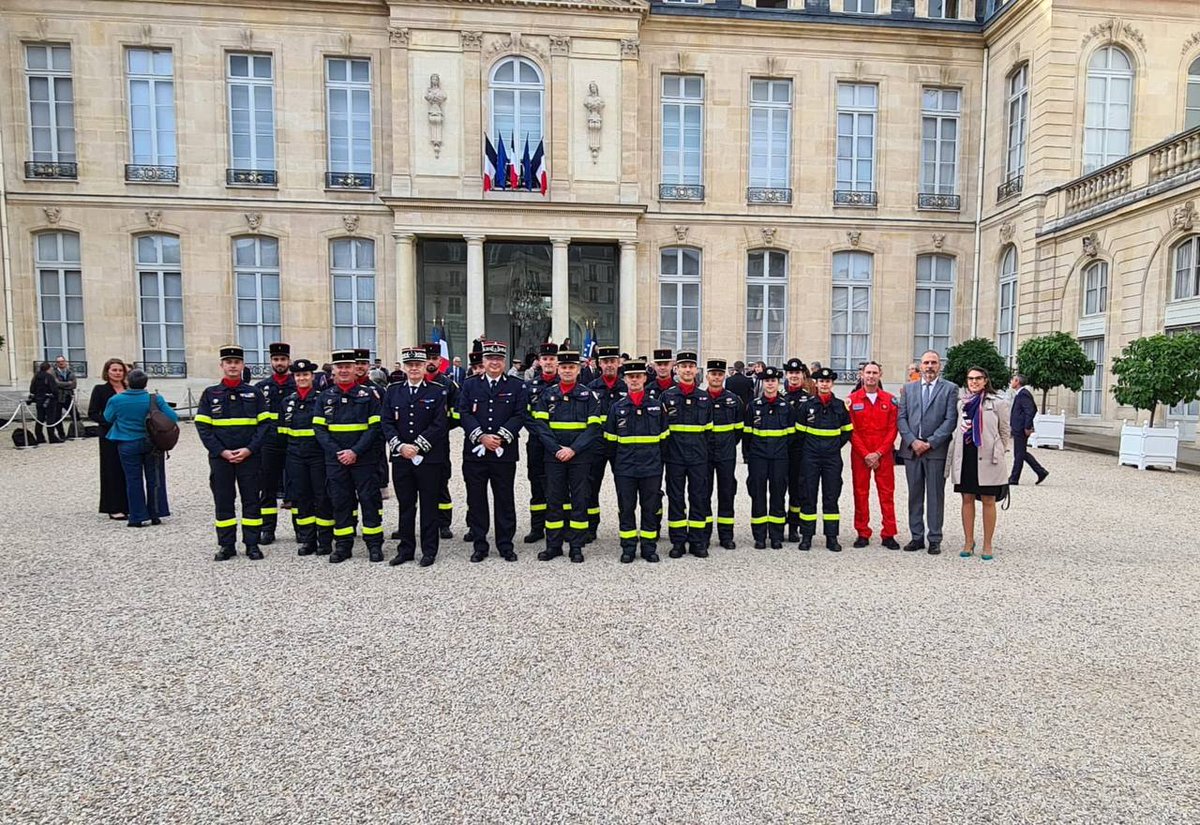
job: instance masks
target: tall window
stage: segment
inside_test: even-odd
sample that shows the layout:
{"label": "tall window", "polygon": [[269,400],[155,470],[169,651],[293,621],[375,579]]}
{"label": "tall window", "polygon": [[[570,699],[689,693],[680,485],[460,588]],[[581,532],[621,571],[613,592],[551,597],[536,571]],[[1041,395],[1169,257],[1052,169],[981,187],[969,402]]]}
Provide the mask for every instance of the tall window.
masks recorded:
{"label": "tall window", "polygon": [[269,343],[281,339],[280,284],[278,241],[274,237],[236,237],[233,242],[234,270],[236,285],[238,341],[245,351],[247,362],[263,364],[269,363]]}
{"label": "tall window", "polygon": [[71,362],[86,361],[84,330],[83,301],[79,235],[69,232],[47,232],[35,236],[35,265],[37,276],[42,359],[52,361],[62,354]]}
{"label": "tall window", "polygon": [[929,0],[929,17],[935,19],[957,19],[959,14],[958,7],[958,0]]}
{"label": "tall window", "polygon": [[778,364],[786,357],[787,299],[787,253],[777,250],[751,251],[748,256],[747,281],[746,352],[748,359]]}
{"label": "tall window", "polygon": [[272,172],[276,169],[273,67],[272,56],[257,54],[229,54],[228,59],[228,87],[231,166],[236,170]]}
{"label": "tall window", "polygon": [[839,83],[837,87],[838,108],[837,121],[837,189],[841,191],[874,191],[874,175],[877,101],[878,87],[872,84]]}
{"label": "tall window", "polygon": [[1095,370],[1091,374],[1084,376],[1082,389],[1078,396],[1079,410],[1079,415],[1100,416],[1103,412],[1104,352],[1104,338],[1100,337],[1079,340],[1087,358],[1095,362]]}
{"label": "tall window", "polygon": [[128,49],[126,54],[129,89],[129,116],[132,146],[131,161],[133,165],[176,167],[178,163],[176,144],[176,128],[173,71],[173,56],[171,50]]}
{"label": "tall window", "polygon": [[329,172],[370,175],[372,171],[372,134],[371,65],[368,59],[326,58],[326,77],[328,148]]}
{"label": "tall window", "polygon": [[790,80],[751,80],[750,136],[750,184],[751,188],[785,189],[790,188],[790,156],[792,85]]}
{"label": "tall window", "polygon": [[1185,130],[1200,126],[1200,58],[1197,58],[1191,65],[1188,71],[1185,110]]}
{"label": "tall window", "polygon": [[876,0],[844,0],[843,11],[850,13],[876,13],[877,7]]}
{"label": "tall window", "polygon": [[1129,155],[1130,148],[1133,72],[1131,61],[1124,51],[1114,46],[1107,46],[1098,50],[1091,59],[1088,67],[1084,143],[1084,172],[1090,172]]}
{"label": "tall window", "polygon": [[76,163],[72,69],[70,47],[66,45],[51,45],[33,44],[25,46],[26,74],[30,112],[29,116],[31,161],[44,163]]}
{"label": "tall window", "polygon": [[1018,274],[1018,264],[1016,248],[1010,245],[1005,251],[1002,259],[999,284],[997,333],[996,339],[999,352],[1011,365],[1015,352],[1015,339]]}
{"label": "tall window", "polygon": [[955,194],[957,181],[957,157],[960,107],[960,91],[952,89],[926,88],[923,92],[922,121],[922,153],[921,192],[932,194]]}
{"label": "tall window", "polygon": [[140,235],[136,240],[136,263],[138,275],[140,304],[140,321],[142,344],[142,360],[147,363],[180,364],[185,362],[184,327],[180,242],[176,235]]}
{"label": "tall window", "polygon": [[687,185],[699,185],[702,181],[703,115],[703,77],[691,75],[664,75],[662,79],[662,180],[664,184]]}
{"label": "tall window", "polygon": [[933,350],[944,356],[951,343],[952,313],[956,263],[954,258],[943,255],[922,255],[917,258],[917,282],[913,354],[918,360],[925,351]]}
{"label": "tall window", "polygon": [[1191,298],[1200,297],[1200,236],[1194,236],[1186,239],[1174,248],[1174,281],[1173,300],[1182,300]]}
{"label": "tall window", "polygon": [[1029,64],[1023,64],[1008,76],[1006,180],[1010,181],[1022,177],[1025,171],[1027,124],[1029,105]]}
{"label": "tall window", "polygon": [[1084,286],[1083,315],[1088,316],[1102,315],[1106,312],[1108,292],[1108,263],[1101,261],[1097,261],[1088,266],[1084,271],[1083,278]]}
{"label": "tall window", "polygon": [[660,259],[660,313],[659,336],[660,346],[697,351],[700,347],[701,287],[701,252],[696,249],[680,247],[662,249]]}
{"label": "tall window", "polygon": [[535,64],[524,58],[513,57],[500,61],[493,70],[491,78],[491,106],[492,120],[491,139],[505,141],[510,158],[520,159],[527,139],[532,155],[543,136],[543,104],[544,86],[541,72]]}
{"label": "tall window", "polygon": [[870,358],[871,343],[871,294],[873,275],[873,256],[863,252],[840,252],[833,255],[833,280],[830,359],[832,370],[847,372],[857,369],[857,364]]}
{"label": "tall window", "polygon": [[[1194,421],[1200,418],[1200,398],[1189,401],[1184,401],[1170,408],[1167,414],[1169,418],[1177,418]],[[1186,325],[1169,328],[1165,330],[1166,335],[1171,336],[1189,332],[1200,334],[1200,325]]]}
{"label": "tall window", "polygon": [[375,260],[375,243],[369,239],[342,238],[331,241],[331,256],[332,260],[334,348],[369,348],[373,353],[376,349]]}

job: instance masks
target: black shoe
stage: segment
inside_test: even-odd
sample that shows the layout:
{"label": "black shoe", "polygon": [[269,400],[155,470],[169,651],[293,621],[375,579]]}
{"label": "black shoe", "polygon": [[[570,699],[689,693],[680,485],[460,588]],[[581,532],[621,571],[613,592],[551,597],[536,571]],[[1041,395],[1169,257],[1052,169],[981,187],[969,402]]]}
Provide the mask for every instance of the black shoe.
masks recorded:
{"label": "black shoe", "polygon": [[297,552],[297,556],[306,556],[313,555],[316,549],[314,545],[310,544],[303,544],[298,547]]}
{"label": "black shoe", "polygon": [[623,550],[619,560],[623,564],[628,564],[633,562],[635,558],[635,552],[632,550]]}
{"label": "black shoe", "polygon": [[256,546],[251,546],[246,549],[246,555],[248,559],[255,561],[264,559],[264,556],[260,549]]}
{"label": "black shoe", "polygon": [[573,563],[582,563],[584,560],[584,556],[581,549],[577,548],[571,548],[569,552],[569,560]]}
{"label": "black shoe", "polygon": [[811,551],[812,537],[808,535],[803,535],[801,538],[798,549],[802,551]]}
{"label": "black shoe", "polygon": [[510,551],[500,551],[500,557],[506,562],[518,562],[518,556],[515,551],[508,550]]}
{"label": "black shoe", "polygon": [[584,534],[583,541],[583,545],[586,546],[591,544],[595,542],[597,538],[596,533],[590,531]]}
{"label": "black shoe", "polygon": [[544,532],[540,531],[532,531],[523,537],[523,543],[530,544],[543,541],[545,537]]}
{"label": "black shoe", "polygon": [[680,559],[685,553],[684,545],[679,544],[671,546],[672,548],[668,554],[671,559]]}
{"label": "black shoe", "polygon": [[329,562],[333,564],[338,564],[344,562],[352,557],[352,552],[348,550],[335,549],[329,557]]}
{"label": "black shoe", "polygon": [[472,563],[479,563],[485,560],[488,556],[488,552],[483,550],[475,550],[468,560]]}
{"label": "black shoe", "polygon": [[899,550],[900,546],[894,537],[889,537],[882,540],[881,545],[885,548],[893,550]]}
{"label": "black shoe", "polygon": [[376,563],[383,562],[384,560],[383,550],[380,546],[379,548],[369,548],[369,562]]}
{"label": "black shoe", "polygon": [[931,542],[927,551],[929,555],[937,555],[941,553],[941,548],[940,543]]}
{"label": "black shoe", "polygon": [[1011,480],[1011,479],[1007,482],[1009,486],[1019,486],[1019,481],[1013,480]]}
{"label": "black shoe", "polygon": [[454,533],[450,527],[441,527],[439,530],[440,539],[445,540],[454,540]]}
{"label": "black shoe", "polygon": [[689,549],[689,553],[695,557],[700,558],[708,558],[709,554],[708,549],[702,545],[692,545]]}
{"label": "black shoe", "polygon": [[142,528],[147,524],[144,522],[134,522],[130,521],[125,525],[130,528]]}
{"label": "black shoe", "polygon": [[925,548],[925,544],[923,540],[914,539],[904,545],[903,550],[907,552],[915,552]]}
{"label": "black shoe", "polygon": [[731,539],[721,540],[719,544],[721,548],[729,550],[735,550],[737,545],[735,541]]}
{"label": "black shoe", "polygon": [[161,518],[155,517],[150,519],[150,524],[156,526],[163,524]]}
{"label": "black shoe", "polygon": [[326,556],[330,555],[332,551],[332,547],[327,547],[317,546],[315,551],[315,555],[320,556]]}
{"label": "black shoe", "polygon": [[770,544],[771,549],[782,549],[783,542],[778,540],[772,540]]}
{"label": "black shoe", "polygon": [[390,538],[393,540],[400,540],[402,536],[401,535],[401,531],[398,529],[391,533]]}
{"label": "black shoe", "polygon": [[410,561],[414,560],[414,554],[410,552],[406,553],[398,550],[395,556],[388,562],[390,566],[397,566]]}
{"label": "black shoe", "polygon": [[563,555],[561,550],[554,550],[546,549],[538,553],[537,558],[540,561],[550,561]]}
{"label": "black shoe", "polygon": [[794,526],[789,526],[786,541],[790,543],[795,543],[800,541],[800,537],[798,527]]}
{"label": "black shoe", "polygon": [[757,539],[754,543],[754,549],[766,549],[767,545],[765,541],[757,541]]}
{"label": "black shoe", "polygon": [[1035,486],[1041,484],[1049,476],[1050,472],[1047,470],[1038,476],[1038,480],[1035,482]]}
{"label": "black shoe", "polygon": [[826,549],[832,552],[842,552],[842,547],[835,537],[829,536],[826,539]]}
{"label": "black shoe", "polygon": [[869,539],[865,537],[860,536],[855,539],[852,546],[855,548],[866,548],[869,544]]}
{"label": "black shoe", "polygon": [[429,554],[425,554],[420,558],[419,565],[421,567],[428,567],[433,565],[436,559],[436,556]]}
{"label": "black shoe", "polygon": [[224,547],[219,549],[214,557],[214,561],[219,561],[217,562],[228,560],[237,556],[236,549],[231,547]]}
{"label": "black shoe", "polygon": [[660,558],[656,551],[642,551],[642,558],[647,562],[652,563],[656,563],[660,562]]}
{"label": "black shoe", "polygon": [[260,532],[259,545],[266,546],[273,544],[275,541],[275,534],[273,530],[264,530]]}
{"label": "black shoe", "polygon": [[475,540],[474,532],[468,530],[463,536],[463,542],[468,544],[472,544]]}

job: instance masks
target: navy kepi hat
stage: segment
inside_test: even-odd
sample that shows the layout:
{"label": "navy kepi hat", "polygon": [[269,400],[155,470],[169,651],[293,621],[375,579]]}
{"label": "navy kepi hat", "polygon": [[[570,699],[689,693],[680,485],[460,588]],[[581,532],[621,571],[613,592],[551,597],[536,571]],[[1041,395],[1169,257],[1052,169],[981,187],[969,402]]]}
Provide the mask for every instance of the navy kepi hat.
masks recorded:
{"label": "navy kepi hat", "polygon": [[301,358],[296,360],[290,365],[290,373],[310,372],[308,373],[316,372],[318,368],[316,364],[306,359]]}
{"label": "navy kepi hat", "polygon": [[709,371],[721,371],[723,372],[727,370],[727,363],[725,359],[709,359],[705,368]]}
{"label": "navy kepi hat", "polygon": [[356,351],[353,349],[341,349],[333,351],[330,359],[332,364],[345,363],[352,363],[355,361]]}
{"label": "navy kepi hat", "polygon": [[507,346],[505,342],[490,340],[481,342],[482,352],[482,356],[500,356],[502,357],[507,355]]}
{"label": "navy kepi hat", "polygon": [[538,356],[553,356],[559,353],[558,345],[552,342],[547,342],[540,345],[538,351]]}
{"label": "navy kepi hat", "polygon": [[649,370],[645,361],[627,361],[620,369],[621,375],[627,375],[631,373],[638,374],[636,373],[647,374]]}
{"label": "navy kepi hat", "polygon": [[815,372],[812,376],[814,380],[827,380],[836,381],[838,377],[838,373],[827,367],[823,367]]}
{"label": "navy kepi hat", "polygon": [[675,360],[677,364],[690,363],[697,363],[699,359],[696,352],[682,350],[676,353]]}
{"label": "navy kepi hat", "polygon": [[580,354],[578,351],[570,350],[559,350],[558,353],[559,364],[580,364]]}
{"label": "navy kepi hat", "polygon": [[370,350],[367,348],[355,348],[353,351],[355,362],[368,363],[370,360]]}
{"label": "navy kepi hat", "polygon": [[220,359],[235,359],[244,360],[244,350],[240,345],[232,344],[223,345],[219,350],[219,355]]}
{"label": "navy kepi hat", "polygon": [[283,342],[275,342],[269,344],[269,352],[270,356],[290,356],[290,345]]}
{"label": "navy kepi hat", "polygon": [[419,362],[424,362],[427,360],[426,355],[426,349],[422,346],[416,346],[414,347],[407,347],[403,350],[401,360],[404,363]]}
{"label": "navy kepi hat", "polygon": [[619,347],[613,346],[597,346],[596,357],[601,359],[608,358],[619,358],[620,354]]}
{"label": "navy kepi hat", "polygon": [[665,349],[657,349],[653,350],[653,360],[656,362],[668,362],[672,360],[672,353],[671,349],[667,348]]}

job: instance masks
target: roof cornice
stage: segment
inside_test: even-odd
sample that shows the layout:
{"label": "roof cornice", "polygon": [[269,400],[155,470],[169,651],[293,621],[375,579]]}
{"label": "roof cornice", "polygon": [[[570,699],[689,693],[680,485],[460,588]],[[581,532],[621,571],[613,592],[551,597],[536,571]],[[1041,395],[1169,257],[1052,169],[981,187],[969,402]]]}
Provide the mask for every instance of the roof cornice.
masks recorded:
{"label": "roof cornice", "polygon": [[387,0],[392,7],[416,6],[427,7],[431,5],[453,7],[512,7],[553,11],[596,11],[621,13],[642,16],[649,14],[649,0]]}

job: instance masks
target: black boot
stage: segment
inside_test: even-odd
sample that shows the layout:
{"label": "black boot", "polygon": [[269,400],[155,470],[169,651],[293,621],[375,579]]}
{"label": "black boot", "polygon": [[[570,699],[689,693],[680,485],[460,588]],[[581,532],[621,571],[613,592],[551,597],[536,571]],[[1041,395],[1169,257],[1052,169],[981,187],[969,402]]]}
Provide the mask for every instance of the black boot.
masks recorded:
{"label": "black boot", "polygon": [[682,558],[685,553],[685,546],[682,544],[674,544],[668,554],[670,558],[675,559]]}
{"label": "black boot", "polygon": [[561,548],[557,550],[546,549],[539,552],[536,558],[540,561],[550,561],[563,555]]}
{"label": "black boot", "polygon": [[829,551],[834,552],[842,552],[842,547],[835,536],[826,536],[826,546]]}
{"label": "black boot", "polygon": [[736,542],[732,538],[720,540],[720,547],[724,549],[732,550],[736,549]]}
{"label": "black boot", "polygon": [[397,566],[410,561],[414,560],[414,552],[397,549],[397,553],[389,562],[389,566]]}
{"label": "black boot", "polygon": [[374,563],[383,562],[384,558],[382,546],[374,546],[368,548],[369,556],[369,561]]}
{"label": "black boot", "polygon": [[633,562],[635,558],[635,551],[632,549],[623,549],[619,561],[623,564],[628,564]]}
{"label": "black boot", "polygon": [[313,555],[316,550],[315,544],[310,543],[300,544],[297,550],[297,556],[304,556]]}
{"label": "black boot", "polygon": [[315,551],[315,555],[320,556],[327,556],[331,554],[332,550],[332,545],[323,545],[319,543],[318,544]]}
{"label": "black boot", "polygon": [[225,561],[233,558],[237,555],[235,547],[223,547],[219,549],[214,557],[214,561]]}
{"label": "black boot", "polygon": [[469,559],[470,563],[478,563],[482,562],[488,557],[488,550],[475,549]]}
{"label": "black boot", "polygon": [[344,562],[352,557],[352,548],[339,548],[334,548],[334,550],[329,557],[329,563],[338,564]]}
{"label": "black boot", "polygon": [[569,560],[573,563],[582,563],[584,560],[584,556],[581,548],[573,547],[569,550]]}
{"label": "black boot", "polygon": [[796,543],[800,541],[798,526],[794,525],[789,525],[786,541],[790,543]]}
{"label": "black boot", "polygon": [[445,540],[450,540],[454,539],[454,533],[450,527],[439,527],[439,533],[440,539]]}
{"label": "black boot", "polygon": [[246,555],[248,559],[256,561],[265,559],[258,546],[252,545],[246,548]]}
{"label": "black boot", "polygon": [[652,563],[659,563],[660,558],[655,549],[642,549],[641,554],[642,558],[647,562]]}
{"label": "black boot", "polygon": [[808,535],[802,535],[798,549],[802,551],[810,551],[812,543],[812,536]]}
{"label": "black boot", "polygon": [[695,557],[700,558],[707,558],[709,555],[707,548],[702,544],[693,544],[689,546],[689,553]]}
{"label": "black boot", "polygon": [[259,545],[266,546],[273,544],[275,541],[275,533],[273,529],[262,529],[259,540]]}
{"label": "black boot", "polygon": [[545,535],[543,531],[539,530],[531,530],[523,539],[523,543],[530,544],[540,542],[545,539]]}

